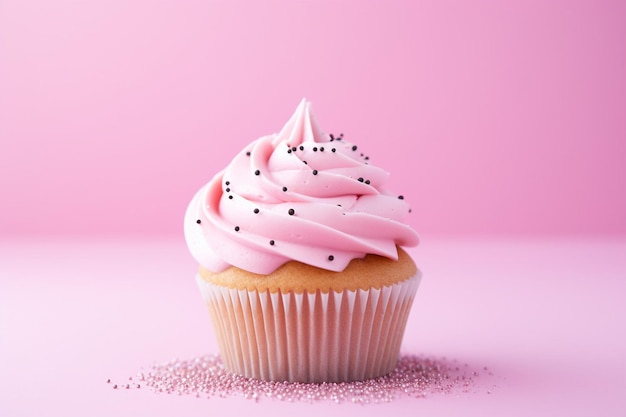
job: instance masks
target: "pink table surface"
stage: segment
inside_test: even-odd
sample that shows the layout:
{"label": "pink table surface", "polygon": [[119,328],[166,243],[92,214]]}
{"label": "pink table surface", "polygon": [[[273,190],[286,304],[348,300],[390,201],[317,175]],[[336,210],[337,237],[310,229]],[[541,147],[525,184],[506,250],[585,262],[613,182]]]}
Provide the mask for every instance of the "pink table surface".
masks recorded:
{"label": "pink table surface", "polygon": [[174,358],[187,359],[218,351],[211,326],[193,279],[196,268],[181,238],[97,240],[93,239],[5,239],[0,242],[0,416],[36,415],[41,416],[158,416],[163,415],[200,416],[242,413],[261,415],[333,415],[516,416],[613,416],[626,415],[626,340],[623,322],[626,317],[626,239],[576,239],[424,238],[421,247],[410,251],[424,272],[403,345],[403,352],[455,359],[474,368],[488,367],[494,375],[480,375],[469,393],[432,395],[421,399],[400,398],[390,403],[366,405],[298,402],[290,403],[265,398],[258,402],[235,397],[209,399],[153,393],[149,389],[115,390],[105,380],[124,381],[141,369]]}

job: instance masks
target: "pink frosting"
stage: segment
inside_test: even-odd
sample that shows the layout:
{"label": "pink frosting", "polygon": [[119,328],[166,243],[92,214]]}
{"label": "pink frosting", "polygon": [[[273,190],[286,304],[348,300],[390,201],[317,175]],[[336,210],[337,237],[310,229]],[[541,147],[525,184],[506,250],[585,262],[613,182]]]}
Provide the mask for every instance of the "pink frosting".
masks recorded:
{"label": "pink frosting", "polygon": [[419,242],[416,232],[403,222],[410,208],[402,196],[386,192],[383,187],[390,174],[372,165],[357,146],[344,140],[322,132],[314,119],[309,101],[303,100],[280,133],[259,138],[239,153],[227,167],[196,193],[188,207],[185,217],[185,235],[190,251],[199,264],[214,272],[220,272],[232,265],[257,274],[269,274],[286,262],[293,260],[333,271],[342,271],[352,259],[373,253],[397,260],[397,245],[414,246]]}

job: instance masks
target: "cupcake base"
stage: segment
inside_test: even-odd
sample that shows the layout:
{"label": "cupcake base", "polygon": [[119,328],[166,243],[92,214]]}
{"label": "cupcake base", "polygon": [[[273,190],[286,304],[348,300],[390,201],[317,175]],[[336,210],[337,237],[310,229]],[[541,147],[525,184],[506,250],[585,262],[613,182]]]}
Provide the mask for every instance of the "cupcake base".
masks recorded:
{"label": "cupcake base", "polygon": [[225,369],[245,377],[266,380],[301,382],[338,382],[371,379],[388,373],[395,369],[407,319],[422,275],[418,272],[414,277],[379,288],[321,292],[273,292],[228,288],[206,281],[198,273],[197,282],[210,313]]}

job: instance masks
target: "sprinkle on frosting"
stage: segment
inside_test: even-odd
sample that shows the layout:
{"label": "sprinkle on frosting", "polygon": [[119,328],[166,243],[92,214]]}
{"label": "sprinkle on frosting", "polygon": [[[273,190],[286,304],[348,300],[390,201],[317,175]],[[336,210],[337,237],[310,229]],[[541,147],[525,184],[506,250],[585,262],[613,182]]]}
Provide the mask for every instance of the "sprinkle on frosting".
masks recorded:
{"label": "sprinkle on frosting", "polygon": [[[202,266],[214,272],[220,272],[232,265],[257,274],[269,274],[286,262],[294,260],[333,271],[342,271],[352,259],[374,254],[397,260],[397,246],[414,246],[418,244],[418,236],[403,220],[411,208],[402,198],[385,190],[389,175],[385,170],[365,162],[368,158],[356,154],[357,145],[343,139],[343,134],[336,136],[324,133],[318,125],[308,102],[304,99],[279,133],[261,137],[251,144],[197,193],[188,207],[184,233],[191,253]],[[335,144],[328,153],[322,151],[331,140]],[[262,209],[263,213],[262,221],[256,216]],[[202,226],[197,227],[186,226],[194,222]],[[243,228],[247,233],[236,233]],[[317,176],[314,182],[309,175]]]}

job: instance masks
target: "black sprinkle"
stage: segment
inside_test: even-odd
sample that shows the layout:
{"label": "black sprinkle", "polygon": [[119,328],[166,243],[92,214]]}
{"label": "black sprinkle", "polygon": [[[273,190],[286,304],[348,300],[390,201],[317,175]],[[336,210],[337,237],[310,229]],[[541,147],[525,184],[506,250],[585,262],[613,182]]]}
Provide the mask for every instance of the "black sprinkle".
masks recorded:
{"label": "black sprinkle", "polygon": [[287,191],[287,187],[283,187],[282,189],[284,193],[285,192]]}
{"label": "black sprinkle", "polygon": [[229,199],[233,199],[233,196],[231,195],[228,196]]}
{"label": "black sprinkle", "polygon": [[318,171],[316,170],[314,170],[312,171],[313,175],[317,175],[318,173]]}
{"label": "black sprinkle", "polygon": [[231,191],[229,187],[228,186],[225,190],[226,192],[230,192]]}
{"label": "black sprinkle", "polygon": [[364,160],[365,158],[365,160],[369,160],[369,156],[365,156]]}
{"label": "black sprinkle", "polygon": [[407,211],[410,213],[412,213],[412,209],[411,208]]}
{"label": "black sprinkle", "polygon": [[403,200],[404,198],[404,196],[403,195],[399,195],[398,198],[398,199]]}
{"label": "black sprinkle", "polygon": [[291,154],[289,153],[292,153],[292,151],[293,150],[289,149],[288,148],[287,153]]}
{"label": "black sprinkle", "polygon": [[274,240],[270,240],[269,243],[269,244],[273,246],[275,243],[275,241]]}
{"label": "black sprinkle", "polygon": [[364,178],[363,177],[359,177],[358,180],[360,182],[364,182]]}
{"label": "black sprinkle", "polygon": [[370,180],[365,180],[365,184],[369,184],[368,185],[370,184]]}
{"label": "black sprinkle", "polygon": [[357,146],[355,145],[353,145],[352,148],[353,151],[356,151],[357,150]]}
{"label": "black sprinkle", "polygon": [[290,208],[288,212],[289,215],[293,215],[295,214],[295,210],[292,208]]}
{"label": "black sprinkle", "polygon": [[335,139],[333,134],[332,133],[328,135],[330,136],[330,141],[334,141]]}
{"label": "black sprinkle", "polygon": [[255,214],[258,214],[260,210],[257,208],[255,208],[254,211]]}
{"label": "black sprinkle", "polygon": [[359,155],[362,157],[365,155],[362,153]]}
{"label": "black sprinkle", "polygon": [[329,261],[333,261],[334,260],[334,256],[333,255],[329,255],[328,258]]}
{"label": "black sprinkle", "polygon": [[291,149],[294,153],[297,149],[295,146],[291,148]]}
{"label": "black sprinkle", "polygon": [[302,161],[303,163],[308,165],[307,161]]}
{"label": "black sprinkle", "polygon": [[300,145],[299,149],[302,150],[304,150],[304,146]]}
{"label": "black sprinkle", "polygon": [[247,154],[245,155],[250,156],[251,154],[251,152],[249,151],[245,153]]}
{"label": "black sprinkle", "polygon": [[255,170],[254,174],[258,176],[259,174],[260,176],[260,170],[256,169],[258,170]]}
{"label": "black sprinkle", "polygon": [[324,147],[320,147],[320,152],[323,152],[324,151]]}
{"label": "black sprinkle", "polygon": [[196,222],[197,224],[201,224],[201,220],[199,218]]}
{"label": "black sprinkle", "polygon": [[235,226],[234,230],[237,231],[241,230],[240,229],[240,227],[239,226]]}
{"label": "black sprinkle", "polygon": [[317,147],[313,147],[313,151],[315,152],[319,149]]}
{"label": "black sprinkle", "polygon": [[331,149],[332,152],[336,152],[336,149],[334,148]]}
{"label": "black sprinkle", "polygon": [[227,185],[230,185],[230,181],[226,181],[225,184],[225,185],[229,186]]}

